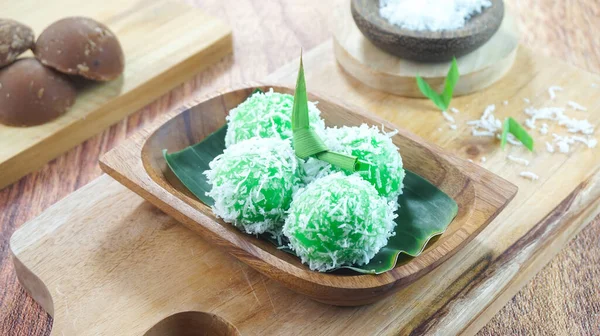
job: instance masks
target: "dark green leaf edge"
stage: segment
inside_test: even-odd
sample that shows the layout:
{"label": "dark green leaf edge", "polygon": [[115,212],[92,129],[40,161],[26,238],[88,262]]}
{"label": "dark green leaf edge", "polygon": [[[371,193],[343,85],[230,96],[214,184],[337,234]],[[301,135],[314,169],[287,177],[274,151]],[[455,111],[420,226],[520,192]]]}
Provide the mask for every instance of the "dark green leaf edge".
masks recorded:
{"label": "dark green leaf edge", "polygon": [[345,269],[349,269],[359,273],[366,274],[374,274],[376,275],[384,273],[393,269],[397,264],[399,258],[401,254],[404,254],[414,258],[419,256],[425,249],[430,241],[435,238],[442,235],[447,229],[437,232],[432,233],[425,241],[421,248],[419,252],[415,254],[412,254],[404,250],[396,250],[394,259],[392,264],[394,265],[393,267],[380,270],[372,269],[363,269],[358,267],[352,266],[342,266],[341,268]]}

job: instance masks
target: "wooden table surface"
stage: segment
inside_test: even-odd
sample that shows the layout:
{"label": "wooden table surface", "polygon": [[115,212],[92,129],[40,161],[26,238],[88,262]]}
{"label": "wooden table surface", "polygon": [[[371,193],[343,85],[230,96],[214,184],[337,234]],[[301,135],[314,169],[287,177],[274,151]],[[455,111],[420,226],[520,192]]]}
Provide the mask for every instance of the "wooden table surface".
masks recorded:
{"label": "wooden table surface", "polygon": [[[16,229],[54,203],[102,174],[97,162],[99,156],[151,121],[160,113],[198,94],[202,95],[233,84],[262,78],[282,65],[298,56],[300,47],[309,50],[330,37],[328,18],[333,5],[332,0],[192,0],[211,14],[229,23],[234,32],[235,55],[227,58],[137,113],[49,163],[41,170],[0,191],[0,335],[49,335],[53,321],[23,290],[16,279],[9,251],[9,238]],[[480,335],[600,335],[600,217],[584,230],[480,331]],[[592,72],[600,73],[600,0],[505,0],[519,18],[523,42],[531,47]]]}

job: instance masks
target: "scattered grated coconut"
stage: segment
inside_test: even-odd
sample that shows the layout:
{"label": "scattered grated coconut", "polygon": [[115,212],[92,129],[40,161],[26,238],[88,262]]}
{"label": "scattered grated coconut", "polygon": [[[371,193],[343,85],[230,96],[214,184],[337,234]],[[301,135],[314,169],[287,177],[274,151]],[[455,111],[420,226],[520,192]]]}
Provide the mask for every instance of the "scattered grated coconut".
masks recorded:
{"label": "scattered grated coconut", "polygon": [[557,134],[553,134],[554,139],[554,143],[558,146],[560,153],[570,153],[570,146],[578,142],[585,144],[589,148],[595,148],[598,142],[595,138],[591,137],[586,138],[579,136],[561,136]]}
{"label": "scattered grated coconut", "polygon": [[597,146],[598,142],[595,138],[590,137],[586,138],[579,136],[573,136],[571,137],[574,141],[579,142],[580,142],[584,144],[589,148],[594,148]]}
{"label": "scattered grated coconut", "polygon": [[516,157],[512,155],[508,155],[507,158],[509,160],[517,163],[522,164],[526,166],[529,166],[530,162],[527,160],[522,158]]}
{"label": "scattered grated coconut", "polygon": [[539,176],[536,174],[532,172],[526,171],[524,171],[519,174],[519,175],[524,178],[531,179],[529,180],[535,181],[539,179]]}
{"label": "scattered grated coconut", "polygon": [[548,132],[548,125],[545,123],[543,123],[541,129],[540,127],[539,131],[541,134],[546,135]]}
{"label": "scattered grated coconut", "polygon": [[553,134],[554,139],[554,143],[556,144],[558,148],[561,153],[569,153],[570,151],[570,145],[574,143],[574,141],[573,141],[567,137],[563,137],[556,134]]}
{"label": "scattered grated coconut", "polygon": [[523,98],[523,101],[528,104],[530,104],[530,100],[527,98]]}
{"label": "scattered grated coconut", "polygon": [[587,108],[573,101],[570,101],[566,104],[572,108],[577,111],[587,111]]}
{"label": "scattered grated coconut", "polygon": [[496,134],[494,132],[486,131],[479,131],[475,129],[472,129],[472,135],[476,137],[492,137]]}
{"label": "scattered grated coconut", "polygon": [[551,143],[547,142],[544,144],[546,144],[546,148],[549,153],[553,153],[555,152],[554,147]]}
{"label": "scattered grated coconut", "polygon": [[[467,125],[472,126],[472,135],[478,137],[494,137],[501,138],[502,124],[500,120],[496,118],[493,114],[496,108],[494,104],[487,106],[482,116],[479,120],[472,120],[467,122]],[[507,137],[507,142],[513,145],[518,146],[522,146],[522,143],[513,135],[509,133]]]}
{"label": "scattered grated coconut", "polygon": [[530,129],[536,129],[535,122],[533,119],[526,119],[525,121],[525,125]]}
{"label": "scattered grated coconut", "polygon": [[472,135],[480,137],[494,137],[497,132],[501,130],[502,125],[500,121],[493,114],[496,108],[494,104],[487,106],[482,116],[479,120],[472,120],[467,122],[467,125],[472,126]]}
{"label": "scattered grated coconut", "polygon": [[453,107],[449,109],[452,110],[450,111],[456,114],[460,112],[459,110]]}
{"label": "scattered grated coconut", "polygon": [[449,114],[445,111],[442,111],[442,113],[444,117],[448,122],[455,123],[455,119]]}
{"label": "scattered grated coconut", "polygon": [[548,92],[551,100],[554,100],[556,97],[556,92],[559,91],[563,91],[563,88],[559,86],[552,86],[548,88]]}
{"label": "scattered grated coconut", "polygon": [[506,105],[504,106],[508,105],[508,101],[506,99],[504,102],[503,100],[503,105]]}
{"label": "scattered grated coconut", "polygon": [[453,130],[456,130],[457,129],[457,125],[453,124],[449,125],[449,128]]}
{"label": "scattered grated coconut", "polygon": [[535,124],[536,120],[547,120],[558,121],[559,125],[566,126],[568,131],[571,133],[582,133],[588,135],[594,133],[594,126],[590,124],[587,119],[581,120],[571,118],[564,114],[565,112],[564,108],[552,107],[546,107],[538,109],[531,107],[525,108],[525,113],[531,117],[526,121],[526,125],[531,128],[535,128]]}
{"label": "scattered grated coconut", "polygon": [[481,162],[484,163],[488,160],[487,159],[485,156],[481,158]]}
{"label": "scattered grated coconut", "polygon": [[469,162],[473,163],[473,160],[472,159],[468,159]]}

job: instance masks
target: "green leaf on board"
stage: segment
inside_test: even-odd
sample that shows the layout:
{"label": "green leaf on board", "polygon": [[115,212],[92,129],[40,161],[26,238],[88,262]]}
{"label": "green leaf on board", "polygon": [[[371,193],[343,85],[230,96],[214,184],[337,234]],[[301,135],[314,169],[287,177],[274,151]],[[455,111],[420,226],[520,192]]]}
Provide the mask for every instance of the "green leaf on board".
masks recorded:
{"label": "green leaf on board", "polygon": [[454,89],[460,77],[459,71],[457,63],[456,58],[453,58],[451,65],[446,77],[445,82],[444,91],[440,94],[435,91],[422,77],[416,76],[417,85],[423,95],[431,100],[440,110],[445,111],[449,108],[451,100],[453,95]]}
{"label": "green leaf on board", "polygon": [[[387,245],[366,265],[343,267],[361,273],[379,274],[394,268],[399,258],[403,260],[420,254],[431,239],[443,233],[457,214],[458,207],[455,201],[431,183],[414,173],[406,170],[404,193],[398,199],[400,206],[396,221],[397,225],[395,229],[396,235],[389,240]],[[202,141],[181,151],[172,153],[163,152],[168,165],[180,181],[202,202],[210,206],[215,202],[206,194],[211,188],[203,172],[209,169],[209,163],[225,149],[225,136],[227,127],[226,125],[208,136]],[[267,239],[282,249],[291,252],[270,236],[266,235],[261,237]]]}
{"label": "green leaf on board", "polygon": [[442,111],[446,110],[446,106],[442,96],[437,93],[424,79],[419,76],[416,77],[418,87],[423,95],[428,98]]}
{"label": "green leaf on board", "polygon": [[517,122],[514,118],[508,117],[505,121],[503,127],[503,132],[501,136],[501,148],[504,148],[508,137],[509,132],[511,134],[518,140],[527,148],[532,152],[534,148],[534,141],[529,133],[525,130],[521,124]]}
{"label": "green leaf on board", "polygon": [[450,105],[454,90],[454,88],[458,82],[460,76],[457,63],[456,58],[453,58],[452,62],[445,81],[445,85],[444,90],[442,94],[442,98],[444,102],[445,106],[446,111]]}

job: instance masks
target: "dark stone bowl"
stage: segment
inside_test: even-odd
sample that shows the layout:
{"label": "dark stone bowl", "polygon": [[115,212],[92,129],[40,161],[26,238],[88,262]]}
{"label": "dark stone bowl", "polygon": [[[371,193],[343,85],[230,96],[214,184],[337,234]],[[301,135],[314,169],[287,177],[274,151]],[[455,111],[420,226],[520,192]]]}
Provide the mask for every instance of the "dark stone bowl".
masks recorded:
{"label": "dark stone bowl", "polygon": [[499,28],[504,16],[504,4],[502,0],[492,0],[492,6],[485,9],[479,14],[474,16],[460,29],[444,31],[417,31],[404,29],[390,23],[379,15],[379,0],[351,0],[351,10],[355,23],[366,38],[379,48],[398,57],[419,62],[443,62],[448,61],[455,57],[459,57],[469,53],[478,48],[490,39]]}

